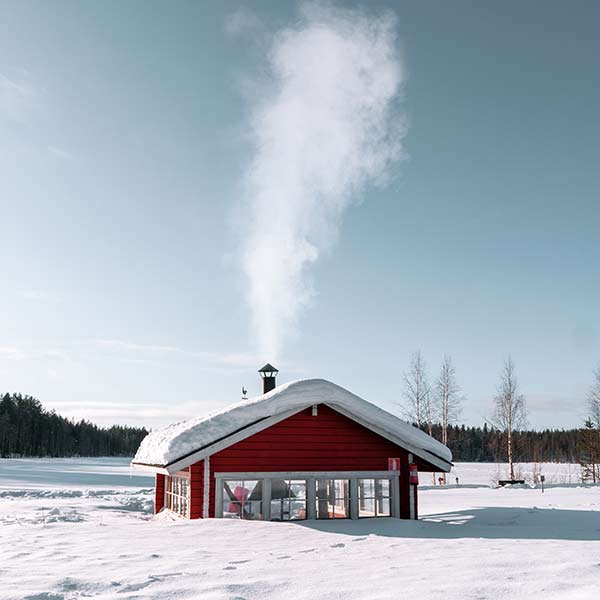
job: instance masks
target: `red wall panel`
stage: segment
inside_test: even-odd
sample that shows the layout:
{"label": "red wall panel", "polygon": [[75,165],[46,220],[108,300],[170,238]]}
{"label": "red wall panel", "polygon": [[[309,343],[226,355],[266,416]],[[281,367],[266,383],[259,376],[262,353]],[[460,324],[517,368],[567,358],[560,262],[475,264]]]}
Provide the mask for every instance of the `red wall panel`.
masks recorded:
{"label": "red wall panel", "polygon": [[164,506],[165,477],[165,475],[161,474],[156,474],[155,495],[155,514],[161,511]]}
{"label": "red wall panel", "polygon": [[199,461],[190,467],[190,518],[194,519],[202,517],[203,501],[204,469],[204,461]]}

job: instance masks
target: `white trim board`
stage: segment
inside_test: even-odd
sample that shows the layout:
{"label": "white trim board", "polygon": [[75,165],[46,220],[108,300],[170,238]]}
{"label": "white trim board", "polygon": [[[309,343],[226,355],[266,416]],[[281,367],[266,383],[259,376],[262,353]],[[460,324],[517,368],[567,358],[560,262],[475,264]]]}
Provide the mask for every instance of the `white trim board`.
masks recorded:
{"label": "white trim board", "polygon": [[203,518],[209,518],[209,511],[210,489],[210,456],[207,456],[204,460],[203,487],[203,505],[202,510]]}
{"label": "white trim board", "polygon": [[306,479],[310,478],[321,479],[349,479],[353,478],[364,479],[392,479],[399,476],[399,471],[291,471],[287,472],[215,472],[213,475],[215,479],[245,479],[249,480],[260,479]]}
{"label": "white trim board", "polygon": [[143,464],[133,463],[133,462],[129,464],[132,467],[139,470],[153,473],[158,474],[170,475],[169,471],[164,467],[147,465]]}

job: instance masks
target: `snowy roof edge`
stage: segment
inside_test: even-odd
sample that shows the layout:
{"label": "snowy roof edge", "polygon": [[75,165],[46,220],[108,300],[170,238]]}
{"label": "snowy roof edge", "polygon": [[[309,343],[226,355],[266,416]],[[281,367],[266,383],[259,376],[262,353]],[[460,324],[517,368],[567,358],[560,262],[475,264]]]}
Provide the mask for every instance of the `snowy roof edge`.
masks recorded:
{"label": "snowy roof edge", "polygon": [[[132,466],[164,468],[216,443],[275,415],[287,413],[292,410],[296,412],[314,404],[326,404],[339,407],[367,427],[381,434],[387,434],[412,447],[413,453],[419,455],[419,450],[451,465],[452,455],[447,447],[422,431],[396,416],[365,400],[338,385],[323,379],[309,379],[295,381],[279,386],[268,393],[240,402],[199,418],[178,422],[152,432],[143,440],[132,462]],[[427,456],[420,457],[429,460]]]}

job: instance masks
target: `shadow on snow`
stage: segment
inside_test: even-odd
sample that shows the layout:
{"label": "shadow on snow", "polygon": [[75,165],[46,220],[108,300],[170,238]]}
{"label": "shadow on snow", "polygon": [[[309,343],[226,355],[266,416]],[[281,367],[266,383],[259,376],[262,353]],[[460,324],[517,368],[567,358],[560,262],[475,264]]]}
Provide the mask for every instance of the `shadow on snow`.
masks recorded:
{"label": "shadow on snow", "polygon": [[402,538],[447,539],[472,538],[499,539],[600,541],[600,511],[585,511],[553,509],[497,507],[483,507],[475,509],[427,515],[416,521],[399,520],[392,518],[326,521],[307,521],[299,522],[302,526],[319,531],[350,535],[373,535]]}

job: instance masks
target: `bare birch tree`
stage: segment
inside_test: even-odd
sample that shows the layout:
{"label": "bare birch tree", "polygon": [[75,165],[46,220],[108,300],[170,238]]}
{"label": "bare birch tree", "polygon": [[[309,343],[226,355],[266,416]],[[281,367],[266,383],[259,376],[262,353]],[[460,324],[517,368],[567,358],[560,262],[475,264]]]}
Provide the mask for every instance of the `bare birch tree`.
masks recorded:
{"label": "bare birch tree", "polygon": [[588,408],[590,416],[590,419],[596,429],[600,430],[600,365],[594,372],[594,379],[588,394]]}
{"label": "bare birch tree", "polygon": [[514,481],[513,448],[513,432],[520,429],[526,425],[526,407],[524,395],[519,393],[518,382],[516,377],[514,364],[510,355],[504,365],[501,375],[500,383],[495,398],[495,426],[506,434],[506,443],[507,455],[509,466],[509,478]]}
{"label": "bare birch tree", "polygon": [[404,387],[403,394],[405,401],[405,412],[408,418],[414,423],[421,428],[426,426],[431,435],[433,420],[431,397],[431,387],[428,381],[426,370],[426,365],[419,350],[412,355],[408,371],[404,372],[403,379]]}
{"label": "bare birch tree", "polygon": [[585,426],[581,433],[579,442],[580,462],[582,469],[582,480],[596,483],[600,477],[600,366],[594,372],[594,378],[588,394],[588,402],[589,418],[585,421]]}
{"label": "bare birch tree", "polygon": [[460,395],[461,389],[456,380],[456,373],[450,356],[444,356],[440,372],[435,382],[434,388],[435,394],[436,412],[439,418],[442,435],[442,443],[446,445],[448,441],[448,432],[449,426],[455,422],[460,412],[461,395]]}

